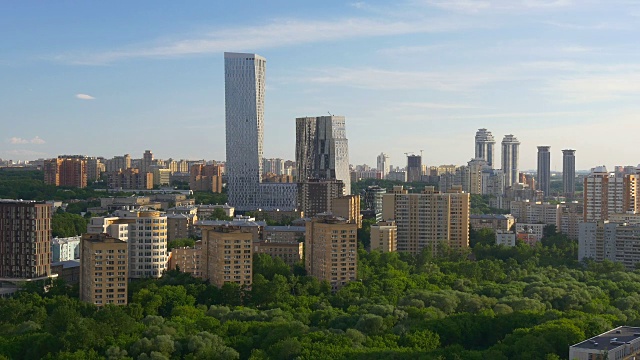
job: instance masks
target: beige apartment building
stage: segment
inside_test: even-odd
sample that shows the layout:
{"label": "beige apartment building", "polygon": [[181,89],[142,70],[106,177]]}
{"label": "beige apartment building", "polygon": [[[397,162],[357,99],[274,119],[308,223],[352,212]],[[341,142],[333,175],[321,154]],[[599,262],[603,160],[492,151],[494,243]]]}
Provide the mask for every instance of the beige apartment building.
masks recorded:
{"label": "beige apartment building", "polygon": [[202,254],[201,261],[203,274],[203,278],[210,281],[211,284],[221,287],[224,283],[231,282],[247,286],[251,285],[252,281],[253,238],[254,234],[250,231],[252,227],[245,226],[225,225],[200,225],[202,233]]}
{"label": "beige apartment building", "polygon": [[426,186],[422,193],[410,193],[401,186],[394,186],[392,192],[383,196],[383,220],[395,220],[397,227],[397,250],[418,254],[426,248],[435,256],[438,252],[438,247],[443,243],[453,250],[462,251],[469,247],[469,224],[470,194],[462,192],[462,186],[455,185],[445,193],[436,192],[433,186]]}
{"label": "beige apartment building", "polygon": [[185,273],[190,273],[193,277],[204,278],[203,268],[203,264],[201,260],[202,256],[202,241],[196,241],[195,246],[193,247],[185,247],[175,248],[171,250],[168,266],[170,270],[178,270]]}
{"label": "beige apartment building", "polygon": [[557,225],[557,219],[559,208],[559,204],[553,204],[540,202],[522,201],[510,201],[510,213],[516,218],[517,222],[524,223],[541,223],[551,225]]}
{"label": "beige apartment building", "polygon": [[177,239],[192,237],[195,233],[195,223],[198,219],[197,214],[171,214],[167,216],[167,241],[171,241]]}
{"label": "beige apartment building", "polygon": [[371,251],[378,250],[382,252],[393,252],[397,251],[397,227],[395,221],[383,221],[371,226],[371,232],[370,245]]}
{"label": "beige apartment building", "polygon": [[127,282],[128,264],[127,243],[121,240],[105,234],[84,234],[81,239],[80,282],[80,300],[92,303],[98,306],[103,306],[107,304],[127,305]]}
{"label": "beige apartment building", "polygon": [[335,291],[357,278],[357,224],[349,223],[346,219],[330,215],[319,215],[306,223],[305,264],[308,274],[315,277],[321,281],[325,280],[331,283],[332,289]]}
{"label": "beige apartment building", "polygon": [[332,199],[332,203],[331,212],[336,216],[340,217],[345,218],[348,222],[357,224],[358,228],[362,228],[362,216],[360,213],[360,195],[347,195]]}
{"label": "beige apartment building", "polygon": [[288,265],[292,267],[302,261],[303,257],[304,245],[302,242],[294,241],[285,241],[281,242],[270,240],[263,240],[259,242],[254,242],[254,252],[267,254],[274,258],[280,258]]}
{"label": "beige apartment building", "polygon": [[516,221],[514,217],[510,214],[471,214],[470,217],[470,225],[475,231],[486,228],[491,229],[495,231],[501,230],[502,231],[509,231]]}

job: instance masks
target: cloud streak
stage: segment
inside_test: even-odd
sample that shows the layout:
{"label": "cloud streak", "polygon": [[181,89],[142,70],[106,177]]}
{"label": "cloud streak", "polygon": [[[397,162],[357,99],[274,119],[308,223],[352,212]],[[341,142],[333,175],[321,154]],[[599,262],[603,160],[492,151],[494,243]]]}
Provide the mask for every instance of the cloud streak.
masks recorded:
{"label": "cloud streak", "polygon": [[31,140],[18,137],[13,137],[9,139],[9,143],[14,144],[37,144],[37,145],[46,143],[47,142],[38,136],[33,137],[35,138],[29,139]]}
{"label": "cloud streak", "polygon": [[346,18],[328,21],[280,19],[260,26],[223,29],[207,33],[200,36],[150,45],[143,45],[118,50],[95,53],[57,55],[54,59],[62,62],[83,65],[103,65],[128,59],[141,58],[168,58],[192,55],[219,53],[226,51],[250,51],[303,44],[382,36],[456,31],[476,26],[472,21],[453,18],[427,18],[417,16],[411,19],[395,20],[387,20],[363,18]]}
{"label": "cloud streak", "polygon": [[95,100],[95,96],[94,98],[93,96],[86,94],[79,93],[75,95],[76,98],[82,100]]}

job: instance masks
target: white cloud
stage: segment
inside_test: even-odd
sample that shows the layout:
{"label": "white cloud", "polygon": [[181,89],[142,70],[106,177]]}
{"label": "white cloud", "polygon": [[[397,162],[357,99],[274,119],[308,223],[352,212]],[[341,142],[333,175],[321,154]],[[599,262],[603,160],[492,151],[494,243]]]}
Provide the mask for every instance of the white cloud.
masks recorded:
{"label": "white cloud", "polygon": [[102,65],[125,59],[138,58],[163,58],[202,54],[221,53],[225,51],[253,51],[270,48],[328,41],[394,35],[444,32],[470,28],[478,25],[469,20],[462,21],[454,18],[427,18],[420,16],[414,16],[408,19],[396,20],[361,18],[345,18],[333,20],[303,20],[281,19],[262,25],[217,30],[200,36],[150,45],[144,45],[118,50],[97,53],[57,55],[56,60],[75,64],[92,65]]}
{"label": "white cloud", "polygon": [[17,137],[13,137],[9,139],[9,142],[12,144],[28,144],[29,142],[28,140],[21,138]]}
{"label": "white cloud", "polygon": [[93,100],[96,98],[92,96],[87,94],[86,94],[79,93],[74,96],[78,99],[85,100]]}
{"label": "white cloud", "polygon": [[35,136],[35,137],[29,140],[18,137],[13,137],[9,139],[9,143],[14,144],[43,144],[47,142],[38,136]]}
{"label": "white cloud", "polygon": [[552,9],[565,8],[576,4],[571,0],[425,0],[419,2],[423,4],[455,12],[472,13],[504,11],[509,12],[517,11],[518,12],[523,11]]}

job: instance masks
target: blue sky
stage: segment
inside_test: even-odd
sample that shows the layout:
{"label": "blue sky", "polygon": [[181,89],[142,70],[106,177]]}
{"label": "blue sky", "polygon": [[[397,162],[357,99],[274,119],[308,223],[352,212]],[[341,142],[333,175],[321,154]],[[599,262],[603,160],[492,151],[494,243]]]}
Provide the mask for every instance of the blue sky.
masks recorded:
{"label": "blue sky", "polygon": [[541,0],[401,0],[392,2],[294,1],[215,1],[0,2],[0,159],[24,160],[70,153],[110,157],[127,153],[140,158],[145,149],[151,149],[158,158],[225,159],[223,51],[254,52],[267,58],[267,83],[265,121],[265,156],[294,159],[295,117],[333,114],[346,116],[351,163],[375,165],[376,154],[389,153],[393,165],[405,165],[404,153],[424,151],[424,164],[465,164],[473,155],[473,136],[481,126],[491,130],[499,143],[505,134],[514,134],[521,142],[521,169],[535,169],[536,145],[552,146],[552,169],[561,170],[561,148],[576,148],[577,168],[585,169],[601,164],[638,164],[640,121],[640,5],[639,1]]}

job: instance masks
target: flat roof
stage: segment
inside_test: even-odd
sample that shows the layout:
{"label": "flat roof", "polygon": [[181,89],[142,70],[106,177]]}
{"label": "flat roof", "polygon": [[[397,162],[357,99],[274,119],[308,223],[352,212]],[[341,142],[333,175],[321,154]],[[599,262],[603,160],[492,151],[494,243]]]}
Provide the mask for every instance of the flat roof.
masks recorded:
{"label": "flat roof", "polygon": [[609,351],[632,341],[640,338],[640,327],[621,326],[619,327],[608,331],[604,333],[570,346],[573,348],[590,349],[594,350]]}
{"label": "flat roof", "polygon": [[266,231],[290,232],[304,232],[307,228],[303,226],[265,226],[264,229]]}

